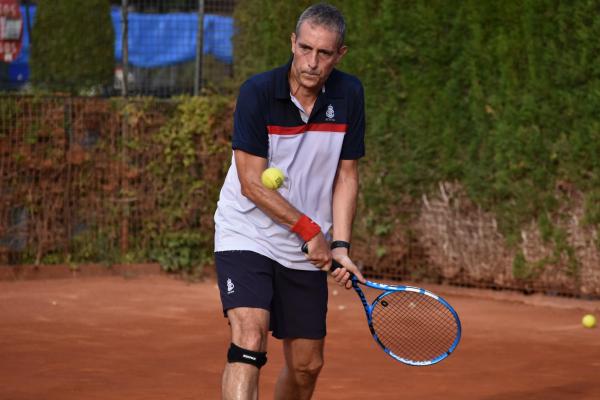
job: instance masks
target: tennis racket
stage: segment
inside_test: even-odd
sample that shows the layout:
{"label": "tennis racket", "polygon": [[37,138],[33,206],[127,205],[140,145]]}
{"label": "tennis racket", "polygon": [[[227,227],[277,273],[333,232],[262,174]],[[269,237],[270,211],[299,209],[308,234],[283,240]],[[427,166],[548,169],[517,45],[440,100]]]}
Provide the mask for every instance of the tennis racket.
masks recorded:
{"label": "tennis racket", "polygon": [[[435,364],[446,358],[456,349],[461,337],[461,324],[458,314],[447,301],[427,290],[415,287],[398,285],[390,285],[368,281],[363,285],[382,291],[370,305],[365,295],[361,289],[357,278],[351,274],[352,286],[358,295],[364,308],[369,328],[374,339],[387,355],[398,361],[413,366],[426,366]],[[342,267],[339,263],[333,261],[331,271]],[[302,252],[309,252],[306,242],[302,247]]]}

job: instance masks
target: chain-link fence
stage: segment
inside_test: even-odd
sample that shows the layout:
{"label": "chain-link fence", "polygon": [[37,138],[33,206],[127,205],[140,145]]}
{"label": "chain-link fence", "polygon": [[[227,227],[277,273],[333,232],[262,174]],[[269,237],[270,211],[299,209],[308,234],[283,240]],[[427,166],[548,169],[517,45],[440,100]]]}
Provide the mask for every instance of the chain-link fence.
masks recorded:
{"label": "chain-link fence", "polygon": [[[212,254],[214,208],[231,155],[230,140],[234,102],[230,96],[209,95],[166,100],[147,98],[111,98],[60,96],[0,96],[0,265],[103,262],[101,263],[158,261],[167,269],[184,270]],[[551,259],[556,249],[542,237],[536,224],[523,228],[523,243],[509,246],[499,231],[495,216],[473,204],[457,183],[442,183],[436,192],[389,206],[394,224],[366,228],[375,222],[367,209],[358,213],[353,244],[353,256],[368,276],[379,279],[425,281],[501,289],[511,289],[596,298],[600,298],[600,247],[593,245],[598,233],[581,224],[583,209],[581,204],[569,204],[561,209],[560,227],[566,232],[578,263],[574,266],[567,256]],[[534,260],[546,260],[529,267],[516,261],[519,252]]]}
{"label": "chain-link fence", "polygon": [[[236,0],[111,0],[110,17],[114,34],[114,78],[112,82],[103,84],[103,90],[94,92],[115,95],[151,95],[164,97],[180,94],[197,94],[204,88],[221,90],[233,74],[233,54],[232,37],[234,33],[233,12]],[[31,53],[35,46],[45,46],[44,41],[37,42],[31,38],[36,36],[36,21],[40,2],[27,0],[0,0],[0,91],[18,91],[27,93],[35,88],[36,77],[32,76]],[[71,38],[58,35],[58,40],[64,40],[65,46],[77,47],[77,32],[65,31]],[[69,14],[59,17],[58,25],[68,26]],[[64,62],[65,69],[83,67],[75,65],[66,58]],[[72,86],[72,82],[63,82],[66,88]],[[201,23],[203,30],[197,29]],[[81,2],[81,8],[87,5]]]}
{"label": "chain-link fence", "polygon": [[75,262],[99,262],[160,260],[164,267],[184,269],[192,266],[192,261],[212,250],[212,214],[216,203],[215,197],[224,175],[223,165],[230,156],[229,139],[232,117],[232,102],[227,96],[193,96],[185,100],[133,99],[64,96],[60,97],[0,96],[0,264]]}

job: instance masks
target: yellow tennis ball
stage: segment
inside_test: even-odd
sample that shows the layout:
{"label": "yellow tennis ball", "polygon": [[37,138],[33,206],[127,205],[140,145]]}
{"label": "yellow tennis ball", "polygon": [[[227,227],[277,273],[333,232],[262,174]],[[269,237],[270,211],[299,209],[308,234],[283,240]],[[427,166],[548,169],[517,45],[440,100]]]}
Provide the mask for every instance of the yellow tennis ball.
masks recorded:
{"label": "yellow tennis ball", "polygon": [[597,322],[595,316],[591,314],[586,314],[582,319],[582,325],[587,328],[593,328],[595,327]]}
{"label": "yellow tennis ball", "polygon": [[274,190],[280,188],[284,181],[284,176],[283,172],[279,169],[275,167],[271,167],[264,170],[261,176],[261,180],[264,186],[270,189]]}

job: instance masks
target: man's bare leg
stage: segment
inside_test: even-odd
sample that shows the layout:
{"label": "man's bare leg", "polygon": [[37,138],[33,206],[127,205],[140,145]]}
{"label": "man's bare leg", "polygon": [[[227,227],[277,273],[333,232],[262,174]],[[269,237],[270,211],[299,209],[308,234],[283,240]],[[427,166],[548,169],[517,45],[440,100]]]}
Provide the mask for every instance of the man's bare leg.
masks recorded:
{"label": "man's bare leg", "polygon": [[[262,309],[241,307],[228,310],[227,314],[230,322],[232,342],[238,346],[247,350],[259,352],[266,352],[269,322],[269,311]],[[222,400],[256,400],[258,397],[258,391],[259,369],[255,366],[249,364],[235,362],[237,363],[227,363],[224,370],[222,380]]]}
{"label": "man's bare leg", "polygon": [[323,357],[324,339],[315,340],[311,339],[301,339],[284,339],[283,343],[285,359],[285,365],[280,374],[276,385],[275,394],[275,400],[309,400],[312,396],[316,385],[317,379],[323,365]]}

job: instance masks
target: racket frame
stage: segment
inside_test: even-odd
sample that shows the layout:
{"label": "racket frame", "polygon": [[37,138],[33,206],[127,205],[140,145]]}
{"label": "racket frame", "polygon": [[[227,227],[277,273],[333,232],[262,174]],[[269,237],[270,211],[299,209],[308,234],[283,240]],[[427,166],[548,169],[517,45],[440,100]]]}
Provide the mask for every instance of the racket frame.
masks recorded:
{"label": "racket frame", "polygon": [[[387,354],[394,359],[405,364],[413,366],[429,366],[438,363],[448,357],[457,347],[462,335],[462,328],[460,319],[457,312],[454,309],[445,299],[425,289],[411,286],[399,285],[390,285],[366,280],[364,284],[366,286],[383,292],[376,297],[370,305],[367,299],[359,284],[360,283],[354,274],[350,273],[351,277],[352,286],[359,297],[364,308],[370,332],[376,342],[382,349]],[[442,304],[453,315],[457,328],[457,334],[452,344],[447,351],[443,353],[431,360],[419,361],[407,359],[399,356],[386,347],[379,338],[373,326],[372,313],[373,309],[382,299],[391,294],[399,291],[406,291],[428,296]],[[343,267],[337,261],[333,260],[330,272]],[[305,242],[301,248],[302,252],[308,253],[308,246]]]}
{"label": "racket frame", "polygon": [[[405,364],[413,366],[427,366],[435,364],[448,357],[456,348],[461,339],[462,329],[460,319],[458,314],[448,302],[441,297],[425,289],[410,286],[398,285],[390,285],[374,282],[367,280],[364,285],[371,288],[383,291],[375,299],[370,305],[362,289],[360,288],[358,279],[353,275],[351,278],[353,288],[358,295],[364,308],[369,328],[374,339],[384,352],[394,359]],[[432,360],[422,361],[411,360],[399,356],[394,353],[383,344],[379,338],[373,326],[372,312],[376,305],[387,296],[393,293],[402,291],[412,292],[428,296],[441,303],[453,316],[457,325],[457,334],[452,344],[448,350]]]}

